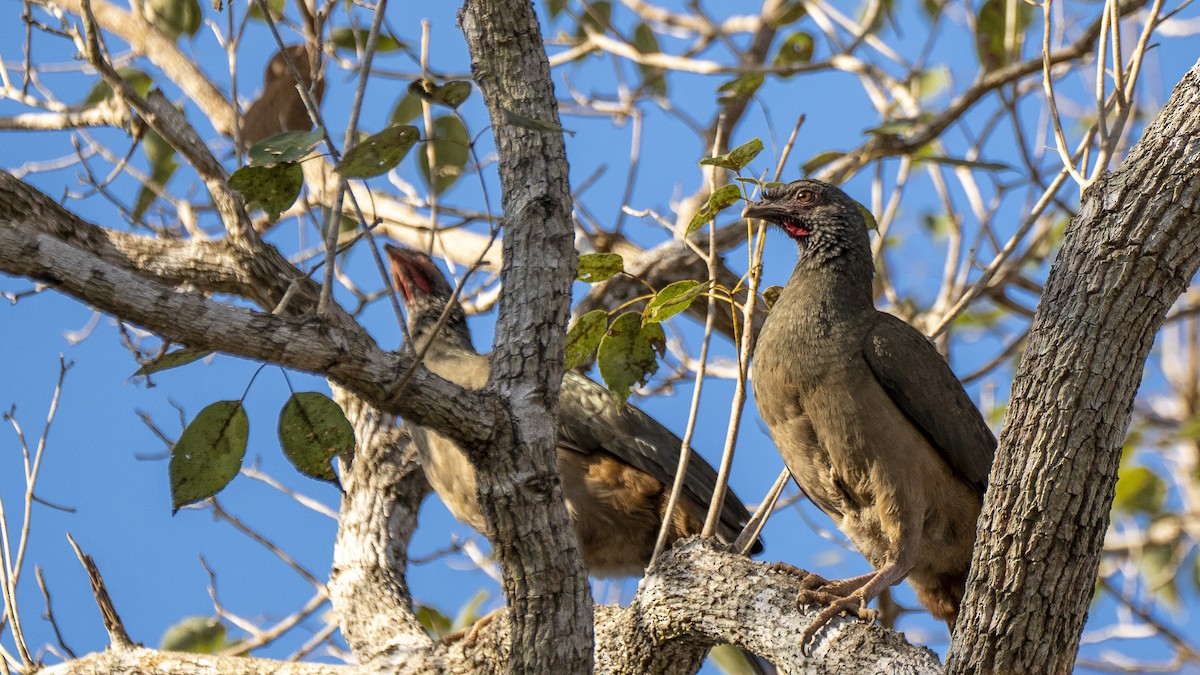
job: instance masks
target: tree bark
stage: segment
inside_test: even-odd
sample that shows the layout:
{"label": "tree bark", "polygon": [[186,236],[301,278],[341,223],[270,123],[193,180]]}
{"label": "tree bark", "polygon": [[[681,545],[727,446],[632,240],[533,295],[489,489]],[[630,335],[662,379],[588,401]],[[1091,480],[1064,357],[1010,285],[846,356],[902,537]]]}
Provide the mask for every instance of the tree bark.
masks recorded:
{"label": "tree bark", "polygon": [[502,569],[512,631],[509,673],[591,673],[593,645],[592,603],[587,577],[563,500],[556,459],[558,398],[565,352],[565,329],[570,313],[570,288],[576,269],[567,160],[554,91],[538,21],[529,0],[468,0],[458,15],[470,50],[472,73],[488,108],[498,152],[504,228],[502,277],[507,280],[501,292],[488,388],[498,393],[513,424],[495,426],[490,453],[467,452],[477,469],[481,511]]}
{"label": "tree bark", "polygon": [[1200,110],[1200,62],[1186,74],[1167,103],[1117,172],[1105,175],[1085,192],[1080,212],[1069,227],[1032,323],[1027,350],[1017,373],[979,525],[968,590],[948,658],[947,672],[1070,673],[1095,583],[1114,493],[1122,445],[1146,359],[1168,309],[1184,290],[1200,264]]}

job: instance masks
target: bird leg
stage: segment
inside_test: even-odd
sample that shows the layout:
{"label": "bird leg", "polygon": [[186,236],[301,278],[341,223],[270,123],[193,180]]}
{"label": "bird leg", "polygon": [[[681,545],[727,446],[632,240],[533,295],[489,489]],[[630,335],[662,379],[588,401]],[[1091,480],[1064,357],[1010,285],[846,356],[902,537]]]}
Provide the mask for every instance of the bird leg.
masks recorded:
{"label": "bird leg", "polygon": [[[827,605],[813,620],[801,636],[801,646],[806,652],[810,650],[817,632],[829,621],[840,614],[852,612],[862,620],[871,622],[876,619],[878,612],[867,607],[868,603],[884,590],[904,578],[910,567],[892,561],[875,572],[860,576],[821,584],[813,590],[801,590],[796,601],[800,604],[822,604]],[[810,575],[801,584],[815,584]]]}

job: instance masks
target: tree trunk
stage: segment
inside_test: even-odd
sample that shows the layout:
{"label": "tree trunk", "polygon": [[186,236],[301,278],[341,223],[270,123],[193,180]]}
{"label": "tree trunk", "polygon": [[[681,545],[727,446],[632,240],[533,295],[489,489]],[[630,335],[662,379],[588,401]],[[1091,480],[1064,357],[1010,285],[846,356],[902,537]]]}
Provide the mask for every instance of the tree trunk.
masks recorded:
{"label": "tree trunk", "polygon": [[968,590],[948,658],[947,672],[1070,673],[1093,591],[1114,494],[1121,449],[1146,359],[1168,309],[1186,288],[1200,261],[1200,62],[1185,75],[1172,96],[1118,171],[1104,176],[1085,191],[1079,214],[1067,229],[1064,245],[1053,265],[1031,328],[1027,350],[1017,373],[981,517]]}
{"label": "tree trunk", "polygon": [[566,154],[549,67],[537,19],[529,0],[468,0],[458,16],[471,53],[471,70],[487,104],[498,151],[503,213],[503,279],[522,281],[502,285],[489,383],[507,407],[512,426],[495,428],[491,453],[467,452],[478,471],[480,506],[502,569],[512,631],[509,673],[590,673],[593,648],[593,609],[587,577],[563,500],[556,459],[558,398],[565,352],[565,328],[570,315],[570,286],[577,270]]}

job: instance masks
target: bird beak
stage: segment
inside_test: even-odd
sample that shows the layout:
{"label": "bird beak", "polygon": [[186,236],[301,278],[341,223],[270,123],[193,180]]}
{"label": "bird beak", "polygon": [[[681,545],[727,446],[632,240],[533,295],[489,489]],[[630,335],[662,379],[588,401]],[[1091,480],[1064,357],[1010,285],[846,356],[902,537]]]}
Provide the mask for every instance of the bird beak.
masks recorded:
{"label": "bird beak", "polygon": [[786,213],[785,207],[777,203],[765,200],[761,200],[757,202],[749,203],[743,210],[742,217],[749,219],[760,219],[775,223],[782,222]]}

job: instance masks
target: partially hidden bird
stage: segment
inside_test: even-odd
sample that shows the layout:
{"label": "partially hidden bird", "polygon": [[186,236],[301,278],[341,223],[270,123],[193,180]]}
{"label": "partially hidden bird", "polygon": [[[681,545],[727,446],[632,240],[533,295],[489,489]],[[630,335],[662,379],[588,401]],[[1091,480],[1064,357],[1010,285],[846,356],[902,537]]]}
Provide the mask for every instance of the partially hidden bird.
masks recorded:
{"label": "partially hidden bird", "polygon": [[[649,562],[664,515],[683,443],[678,436],[633,405],[620,405],[609,391],[583,375],[569,370],[564,376],[560,394],[557,459],[564,497],[585,565],[594,577],[640,576]],[[463,308],[457,301],[451,303],[453,288],[433,261],[423,252],[387,245],[393,284],[405,299],[409,336],[418,355],[424,350],[423,364],[434,373],[465,388],[481,389],[488,379],[489,357],[474,350]],[[408,425],[430,484],[455,517],[480,532],[487,532],[476,496],[476,472],[459,445],[441,433],[415,425]],[[670,522],[669,542],[700,532],[717,477],[714,468],[693,451],[687,467],[682,494]],[[717,534],[725,543],[734,541],[749,517],[746,507],[732,492],[726,493]],[[438,331],[439,319],[449,303],[449,312]],[[757,542],[753,552],[761,551],[761,542]]]}
{"label": "partially hidden bird", "polygon": [[751,375],[758,410],[794,479],[806,496],[831,518],[875,569],[859,577],[829,581],[812,574],[805,581],[800,603],[825,605],[801,638],[807,645],[823,625],[843,611],[871,621],[876,614],[866,605],[881,592],[907,577],[921,603],[952,629],[964,594],[982,501],[996,445],[994,435],[948,365],[926,336],[899,318],[875,308],[873,298],[873,263],[867,227],[860,206],[839,188],[816,180],[801,180],[766,190],[742,212],[746,218],[761,219],[781,228],[798,246],[798,262],[768,314],[757,343]]}

